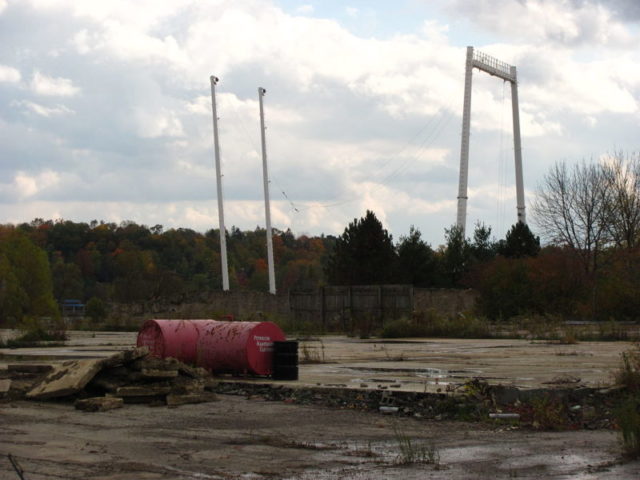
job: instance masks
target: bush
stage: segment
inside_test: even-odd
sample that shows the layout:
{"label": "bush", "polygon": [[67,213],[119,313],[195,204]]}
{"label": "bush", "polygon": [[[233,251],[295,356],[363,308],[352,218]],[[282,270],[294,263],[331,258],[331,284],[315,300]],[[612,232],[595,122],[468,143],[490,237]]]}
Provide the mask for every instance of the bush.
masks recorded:
{"label": "bush", "polygon": [[549,395],[538,398],[534,398],[531,403],[532,409],[532,419],[534,427],[544,430],[562,430],[567,428],[569,423],[568,414],[566,406],[562,401]]}
{"label": "bush", "polygon": [[621,433],[621,439],[625,454],[633,458],[640,458],[640,398],[636,395],[629,395],[615,411],[614,414]]}
{"label": "bush", "polygon": [[37,320],[26,316],[18,326],[21,333],[17,338],[7,340],[4,345],[9,348],[25,348],[39,345],[43,342],[62,342],[68,339],[64,325],[60,322],[56,322],[50,325],[44,320]]}
{"label": "bush", "polygon": [[623,386],[632,394],[640,396],[640,344],[638,344],[635,349],[624,352],[621,355],[621,365],[619,369],[615,374],[615,380],[617,384]]}
{"label": "bush", "polygon": [[388,323],[384,326],[380,336],[383,338],[399,338],[422,337],[428,336],[426,327],[406,318],[402,318]]}
{"label": "bush", "polygon": [[105,304],[101,299],[96,297],[91,297],[87,302],[85,309],[85,315],[90,318],[94,322],[100,322],[105,320],[107,316],[107,309]]}
{"label": "bush", "polygon": [[488,321],[469,314],[460,314],[453,318],[448,319],[443,317],[432,311],[416,313],[411,320],[404,318],[387,323],[384,327],[381,333],[381,337],[386,338],[434,337],[459,338],[491,338],[494,336],[491,326]]}

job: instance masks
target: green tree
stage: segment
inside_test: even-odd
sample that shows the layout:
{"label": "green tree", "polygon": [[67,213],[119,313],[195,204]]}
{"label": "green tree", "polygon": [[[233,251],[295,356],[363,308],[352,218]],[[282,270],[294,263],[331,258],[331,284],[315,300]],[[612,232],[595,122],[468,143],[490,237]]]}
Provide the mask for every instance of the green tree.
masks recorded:
{"label": "green tree", "polygon": [[424,287],[434,285],[437,265],[435,254],[429,244],[422,240],[420,231],[412,225],[408,236],[401,236],[400,241],[397,247],[398,261],[398,267],[397,280],[402,283],[408,283],[415,286]]}
{"label": "green tree", "polygon": [[61,256],[57,256],[53,262],[52,271],[52,275],[54,290],[54,297],[60,302],[65,299],[80,299],[84,298],[84,284],[81,271],[77,264],[70,262],[66,264]]}
{"label": "green tree", "polygon": [[10,228],[0,229],[0,322],[15,321],[21,321],[25,316],[40,317],[45,316],[59,318],[60,312],[53,296],[53,292],[50,268],[46,253],[32,242],[23,232]]}
{"label": "green tree", "polygon": [[85,315],[95,322],[99,322],[105,320],[107,316],[107,309],[105,304],[100,298],[96,297],[91,297],[87,302],[85,308]]}
{"label": "green tree", "polygon": [[469,246],[470,252],[474,260],[478,262],[486,262],[495,256],[496,250],[496,246],[491,237],[491,227],[487,226],[483,223],[477,222],[475,226],[473,237],[473,241]]}
{"label": "green tree", "polygon": [[500,242],[498,246],[498,253],[503,256],[509,258],[536,257],[540,251],[540,239],[533,234],[527,225],[521,222],[516,222],[507,233],[505,240]]}
{"label": "green tree", "polygon": [[327,276],[330,283],[338,285],[379,284],[393,282],[397,258],[391,235],[387,231],[372,211],[367,211],[364,217],[351,222],[340,237],[336,241],[335,248],[329,258],[327,268]]}
{"label": "green tree", "polygon": [[463,231],[459,226],[453,226],[449,229],[445,229],[445,233],[446,245],[442,265],[445,286],[454,287],[460,286],[460,282],[464,274],[468,269],[471,257],[471,251],[469,246],[469,242],[465,239]]}

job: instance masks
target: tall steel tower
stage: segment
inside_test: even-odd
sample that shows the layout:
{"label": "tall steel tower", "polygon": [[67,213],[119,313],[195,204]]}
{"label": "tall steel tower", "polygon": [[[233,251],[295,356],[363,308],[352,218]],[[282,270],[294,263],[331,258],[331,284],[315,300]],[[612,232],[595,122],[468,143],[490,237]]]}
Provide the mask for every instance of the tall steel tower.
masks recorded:
{"label": "tall steel tower", "polygon": [[475,50],[472,46],[467,46],[464,101],[463,114],[460,165],[457,217],[457,225],[464,233],[466,226],[466,215],[468,172],[472,83],[472,71],[474,67],[510,83],[511,87],[514,147],[517,203],[517,221],[526,224],[522,164],[522,158],[516,68],[486,54]]}

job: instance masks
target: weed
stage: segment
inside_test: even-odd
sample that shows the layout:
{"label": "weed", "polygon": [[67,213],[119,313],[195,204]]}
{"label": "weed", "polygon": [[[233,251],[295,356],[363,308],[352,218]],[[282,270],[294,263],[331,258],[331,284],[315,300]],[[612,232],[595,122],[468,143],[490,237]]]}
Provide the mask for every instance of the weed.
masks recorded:
{"label": "weed", "polygon": [[624,451],[627,456],[633,458],[640,458],[640,398],[637,396],[629,395],[615,411],[614,414],[621,433],[621,439]]}
{"label": "weed", "polygon": [[619,370],[615,374],[615,379],[616,383],[625,387],[631,394],[640,394],[640,343],[632,350],[630,350],[621,354],[622,363]]}
{"label": "weed", "polygon": [[561,430],[568,427],[568,416],[566,407],[561,401],[554,397],[548,394],[541,397],[535,398],[531,401],[532,412],[532,422],[534,427],[544,430]]}
{"label": "weed", "polygon": [[322,339],[318,339],[320,346],[313,346],[306,342],[301,342],[300,347],[301,358],[299,363],[304,364],[314,364],[325,363],[325,347]]}
{"label": "weed", "polygon": [[563,344],[572,345],[578,343],[578,334],[577,330],[573,327],[567,325],[563,331],[559,341],[559,343]]}
{"label": "weed", "polygon": [[438,469],[440,465],[440,455],[438,449],[432,444],[427,445],[421,444],[415,441],[409,436],[403,432],[395,425],[394,430],[395,439],[398,445],[399,452],[395,462],[400,465],[408,465],[417,463],[421,463],[433,465]]}
{"label": "weed", "polygon": [[370,458],[379,456],[373,450],[372,445],[370,440],[365,444],[361,445],[355,442],[353,449],[350,449],[348,454],[353,456]]}
{"label": "weed", "polygon": [[621,353],[621,365],[619,369],[615,374],[616,383],[626,388],[627,392],[627,397],[623,400],[618,408],[613,412],[621,432],[621,439],[624,451],[627,456],[634,458],[640,457],[640,344],[637,344],[634,349]]}
{"label": "weed", "polygon": [[400,352],[399,354],[391,354],[387,349],[385,345],[381,345],[380,349],[385,355],[386,359],[389,361],[405,361],[406,359],[404,355],[404,352]]}
{"label": "weed", "polygon": [[63,345],[63,342],[68,338],[63,324],[56,322],[52,323],[43,319],[25,318],[18,326],[21,333],[17,338],[9,339],[0,343],[0,347],[15,348],[26,348],[41,345],[42,342],[47,342],[51,346]]}
{"label": "weed", "polygon": [[415,314],[412,319],[403,318],[387,323],[384,327],[380,337],[387,338],[433,337],[463,338],[491,338],[495,336],[493,332],[490,324],[487,320],[468,314],[461,314],[452,318],[446,318],[431,310],[426,312],[419,312]]}

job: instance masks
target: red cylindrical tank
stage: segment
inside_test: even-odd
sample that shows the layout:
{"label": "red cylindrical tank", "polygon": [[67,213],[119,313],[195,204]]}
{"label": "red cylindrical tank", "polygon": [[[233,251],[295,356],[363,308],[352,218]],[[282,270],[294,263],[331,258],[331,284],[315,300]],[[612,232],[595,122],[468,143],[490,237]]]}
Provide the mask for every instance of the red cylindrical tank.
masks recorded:
{"label": "red cylindrical tank", "polygon": [[172,357],[186,363],[195,364],[197,359],[197,344],[200,328],[213,320],[168,320],[152,319],[146,321],[142,326],[137,337],[137,346],[147,346],[151,354],[161,358]]}
{"label": "red cylindrical tank", "polygon": [[214,321],[201,325],[198,341],[198,355],[197,364],[202,367],[215,372],[253,373],[259,375],[267,375],[272,373],[273,351],[273,342],[286,340],[284,333],[277,325],[271,322],[223,322]]}

